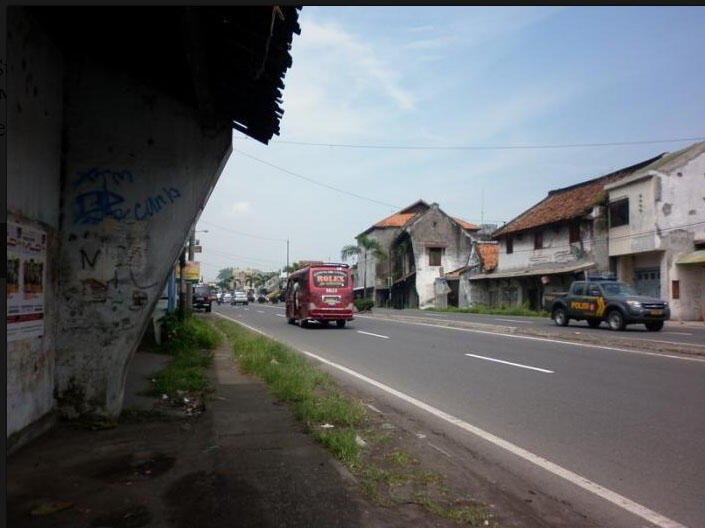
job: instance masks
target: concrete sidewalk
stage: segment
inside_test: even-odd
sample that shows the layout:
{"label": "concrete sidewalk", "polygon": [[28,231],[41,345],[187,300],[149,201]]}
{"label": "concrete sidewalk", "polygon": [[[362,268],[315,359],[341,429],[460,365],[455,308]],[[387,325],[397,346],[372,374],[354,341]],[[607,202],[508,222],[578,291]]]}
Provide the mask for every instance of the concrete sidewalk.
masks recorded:
{"label": "concrete sidewalk", "polygon": [[[17,451],[8,461],[8,520],[10,526],[37,527],[107,527],[118,528],[159,527],[356,527],[455,526],[452,522],[435,517],[414,504],[386,508],[367,500],[349,473],[321,446],[314,442],[293,418],[289,409],[275,400],[262,383],[236,371],[228,344],[217,350],[213,372],[215,393],[207,403],[206,411],[198,417],[180,416],[174,407],[163,417],[133,411],[131,420],[104,430],[91,430],[61,422],[54,430]],[[164,357],[138,351],[130,367],[127,402],[144,411],[159,409],[158,399],[133,394],[147,389],[154,369],[164,363]]]}

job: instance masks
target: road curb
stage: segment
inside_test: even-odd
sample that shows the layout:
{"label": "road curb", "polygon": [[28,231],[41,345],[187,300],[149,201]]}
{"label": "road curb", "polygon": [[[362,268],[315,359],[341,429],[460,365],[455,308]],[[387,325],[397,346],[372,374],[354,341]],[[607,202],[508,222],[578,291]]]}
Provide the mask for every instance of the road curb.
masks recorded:
{"label": "road curb", "polygon": [[690,356],[705,357],[705,347],[691,344],[656,342],[644,341],[636,344],[626,338],[608,335],[596,337],[583,334],[578,330],[569,336],[523,327],[519,327],[464,321],[412,316],[379,314],[369,315],[362,315],[356,314],[356,317],[372,319],[395,321],[406,323],[416,323],[441,327],[450,327],[502,334],[512,334],[518,336],[534,337],[559,341],[571,344],[577,344],[596,345],[608,347],[623,348],[627,347],[636,350],[647,352],[677,353]]}

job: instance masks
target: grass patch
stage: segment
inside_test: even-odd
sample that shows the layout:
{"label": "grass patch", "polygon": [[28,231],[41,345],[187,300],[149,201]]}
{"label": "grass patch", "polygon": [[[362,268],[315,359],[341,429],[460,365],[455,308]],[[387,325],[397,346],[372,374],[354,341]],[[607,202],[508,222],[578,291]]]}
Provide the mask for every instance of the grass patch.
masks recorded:
{"label": "grass patch", "polygon": [[295,416],[312,436],[348,467],[357,478],[364,493],[376,503],[388,506],[412,502],[431,513],[464,525],[487,526],[491,516],[474,503],[467,501],[450,501],[442,475],[424,469],[412,455],[394,446],[394,438],[400,434],[387,431],[380,419],[367,413],[362,402],[352,399],[344,394],[329,375],[320,371],[303,356],[288,346],[250,331],[233,322],[218,320],[214,326],[229,338],[242,371],[257,376],[265,382],[276,397],[289,404]]}
{"label": "grass patch", "polygon": [[179,321],[174,312],[164,317],[162,322],[165,333],[165,342],[157,348],[158,351],[173,356],[166,367],[158,372],[153,377],[155,381],[151,393],[155,395],[166,394],[171,397],[175,397],[179,391],[192,392],[203,392],[210,389],[210,382],[206,374],[206,369],[212,364],[213,358],[210,351],[218,346],[223,338],[210,324],[203,320],[189,315],[183,321]]}
{"label": "grass patch", "polygon": [[518,307],[504,307],[492,308],[482,305],[475,305],[470,307],[460,308],[451,306],[446,308],[429,308],[425,310],[436,312],[459,313],[480,314],[517,316],[540,317],[547,317],[549,316],[548,312],[532,310],[526,305]]}
{"label": "grass patch", "polygon": [[[253,333],[235,324],[225,321],[218,321],[215,326],[229,337],[233,345],[233,351],[238,358],[243,371],[257,376],[266,382],[275,396],[290,404],[297,419],[304,423],[308,431],[340,460],[349,467],[355,466],[359,461],[361,447],[356,442],[356,427],[363,423],[366,413],[361,402],[354,401],[342,394],[333,382],[331,377],[315,368],[307,359],[285,345]],[[332,428],[322,428],[324,424],[334,425]]]}

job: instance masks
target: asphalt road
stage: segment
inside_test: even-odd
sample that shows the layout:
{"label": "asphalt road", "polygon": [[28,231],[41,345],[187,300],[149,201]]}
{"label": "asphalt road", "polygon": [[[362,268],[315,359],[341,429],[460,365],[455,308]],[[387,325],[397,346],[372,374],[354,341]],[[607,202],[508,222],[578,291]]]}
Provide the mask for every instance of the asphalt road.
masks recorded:
{"label": "asphalt road", "polygon": [[411,317],[431,318],[455,320],[464,320],[487,324],[524,327],[539,327],[549,328],[555,332],[568,335],[577,330],[594,335],[606,334],[610,339],[623,339],[627,341],[633,341],[637,343],[642,340],[657,341],[699,345],[705,349],[705,324],[701,324],[700,327],[681,326],[675,321],[668,321],[664,329],[658,332],[649,332],[642,324],[628,325],[624,331],[616,332],[609,330],[606,323],[595,329],[589,327],[586,321],[571,321],[568,327],[559,327],[548,317],[534,317],[438,312],[426,310],[398,310],[379,308],[375,308],[373,312],[385,315],[401,315]]}
{"label": "asphalt road", "polygon": [[[345,329],[324,328],[303,329],[286,323],[282,306],[252,305],[238,308],[224,305],[213,308],[218,312],[259,329],[280,340],[373,379],[548,461],[614,492],[661,516],[655,524],[667,527],[669,519],[686,526],[705,526],[705,409],[705,360],[634,353],[556,342],[364,318],[358,318]],[[569,500],[578,510],[608,526],[651,526],[648,522],[607,500],[568,482],[488,441],[448,425],[459,438],[479,451],[508,465],[551,495]],[[420,417],[432,420],[438,418],[419,410]]]}

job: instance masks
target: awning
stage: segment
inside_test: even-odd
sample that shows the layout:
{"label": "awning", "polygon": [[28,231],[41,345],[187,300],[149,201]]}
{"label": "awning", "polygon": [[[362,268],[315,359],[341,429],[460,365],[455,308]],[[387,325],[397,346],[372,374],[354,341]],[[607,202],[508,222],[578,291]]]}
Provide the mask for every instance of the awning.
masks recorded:
{"label": "awning", "polygon": [[597,265],[593,262],[579,263],[581,264],[574,263],[569,265],[559,266],[548,266],[541,268],[532,268],[521,270],[493,273],[486,273],[474,275],[469,277],[470,280],[496,279],[535,276],[577,272],[593,268]]}
{"label": "awning", "polygon": [[690,253],[683,255],[676,260],[676,264],[680,265],[697,264],[705,264],[705,250],[697,250]]}

